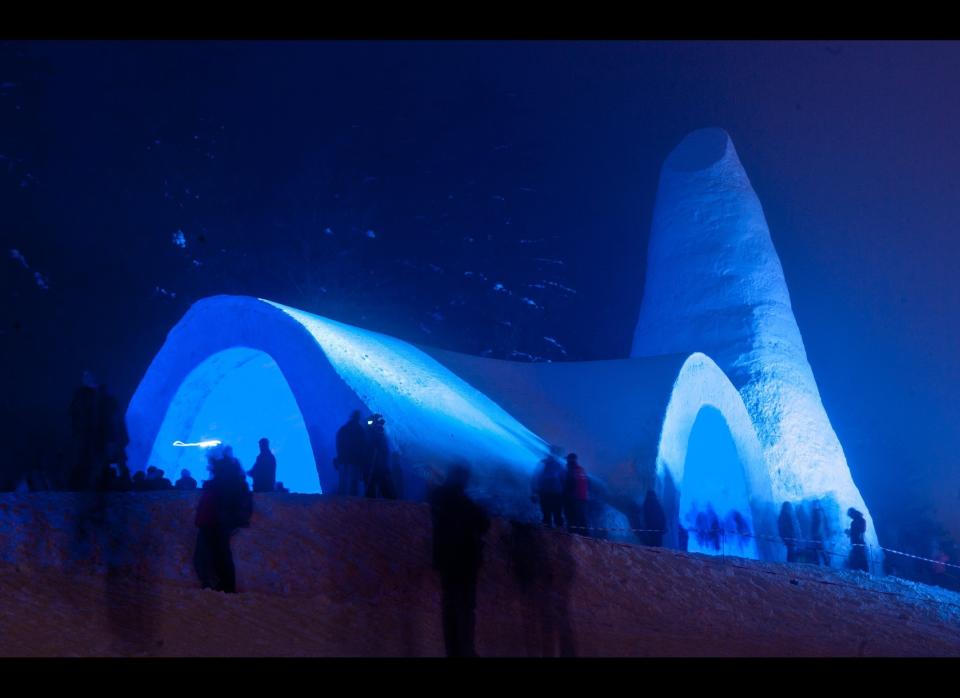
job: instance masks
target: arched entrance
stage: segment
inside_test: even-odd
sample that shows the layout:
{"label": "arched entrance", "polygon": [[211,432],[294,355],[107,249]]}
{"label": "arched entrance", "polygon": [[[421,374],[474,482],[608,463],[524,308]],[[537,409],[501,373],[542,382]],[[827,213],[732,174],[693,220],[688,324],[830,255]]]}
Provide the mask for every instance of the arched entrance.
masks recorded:
{"label": "arched entrance", "polygon": [[755,559],[759,557],[755,537],[755,528],[744,467],[725,418],[716,407],[704,406],[699,411],[694,422],[687,445],[683,485],[680,491],[678,506],[680,525],[688,530],[687,551],[713,555],[728,554]]}
{"label": "arched entrance", "polygon": [[266,352],[246,347],[235,347],[215,353],[195,367],[181,383],[169,404],[146,463],[164,469],[171,481],[179,477],[181,469],[187,469],[198,482],[207,477],[207,449],[200,446],[179,446],[174,443],[192,444],[217,439],[230,447],[245,469],[251,468],[259,451],[258,440],[267,437],[278,464],[277,477],[291,492],[316,493],[322,492],[309,435],[299,405],[277,362]]}
{"label": "arched entrance", "polygon": [[755,430],[740,395],[726,376],[709,357],[698,353],[690,356],[681,369],[674,385],[661,430],[657,459],[657,479],[668,521],[665,543],[673,547],[713,555],[724,554],[757,559],[777,559],[779,554],[770,477]]}

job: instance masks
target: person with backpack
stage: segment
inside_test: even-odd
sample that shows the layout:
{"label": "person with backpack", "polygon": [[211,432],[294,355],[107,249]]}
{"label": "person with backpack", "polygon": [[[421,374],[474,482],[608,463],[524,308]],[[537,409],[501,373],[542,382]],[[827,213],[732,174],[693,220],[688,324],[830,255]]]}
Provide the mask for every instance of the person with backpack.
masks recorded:
{"label": "person with backpack", "polygon": [[247,484],[245,474],[238,460],[234,458],[230,447],[225,447],[221,452],[211,454],[209,467],[213,476],[204,485],[196,516],[195,523],[199,530],[195,555],[195,566],[203,588],[210,588],[227,593],[236,593],[235,567],[230,546],[230,537],[240,528],[249,527],[253,511],[253,497]]}
{"label": "person with backpack", "polygon": [[549,455],[541,461],[541,466],[534,478],[533,483],[534,494],[533,501],[539,501],[543,525],[551,527],[563,527],[564,523],[563,516],[565,470],[557,457],[561,451],[556,447],[552,447]]}

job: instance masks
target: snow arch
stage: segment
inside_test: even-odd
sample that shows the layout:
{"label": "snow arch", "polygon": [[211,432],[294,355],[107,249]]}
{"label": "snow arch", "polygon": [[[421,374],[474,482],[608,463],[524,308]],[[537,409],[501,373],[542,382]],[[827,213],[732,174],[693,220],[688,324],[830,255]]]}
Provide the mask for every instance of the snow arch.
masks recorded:
{"label": "snow arch", "polygon": [[[347,325],[268,301],[246,297],[218,296],[196,302],[171,332],[140,383],[126,415],[132,440],[127,453],[135,469],[173,458],[172,434],[183,428],[183,440],[221,437],[197,421],[212,401],[224,408],[230,400],[216,398],[219,390],[230,396],[242,395],[242,389],[230,386],[244,370],[262,386],[262,400],[279,400],[281,419],[289,419],[295,433],[301,420],[313,462],[301,457],[294,465],[296,472],[283,473],[284,465],[278,455],[278,478],[298,482],[316,481],[316,487],[305,491],[335,491],[337,479],[333,465],[335,432],[353,409],[380,412],[386,416],[388,437],[407,466],[421,473],[442,469],[455,460],[466,460],[475,466],[474,492],[481,496],[490,491],[490,483],[497,481],[501,505],[521,509],[520,494],[525,488],[508,486],[526,481],[547,449],[542,441],[491,400],[415,346],[394,338]],[[248,438],[271,437],[260,429]],[[243,417],[249,424],[255,417]]]}
{"label": "snow arch", "polygon": [[773,513],[774,507],[770,475],[756,432],[741,396],[721,369],[707,355],[696,353],[688,358],[680,369],[670,396],[660,434],[656,459],[657,481],[669,523],[665,539],[671,546],[679,545],[681,536],[678,525],[709,530],[715,516],[721,539],[712,541],[709,535],[689,534],[688,550],[716,554],[724,551],[745,557],[774,559],[780,556]]}

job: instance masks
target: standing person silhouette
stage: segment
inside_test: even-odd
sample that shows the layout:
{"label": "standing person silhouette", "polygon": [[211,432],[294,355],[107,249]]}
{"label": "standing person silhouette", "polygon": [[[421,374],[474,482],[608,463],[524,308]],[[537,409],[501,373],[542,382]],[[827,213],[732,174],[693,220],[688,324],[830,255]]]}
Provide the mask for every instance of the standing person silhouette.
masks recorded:
{"label": "standing person silhouette", "polygon": [[818,565],[830,566],[830,562],[824,546],[823,513],[821,505],[819,501],[814,501],[812,506],[811,519],[811,539],[813,543],[813,562]]}
{"label": "standing person silhouette", "polygon": [[203,491],[198,507],[195,522],[199,530],[194,561],[202,587],[230,593],[236,593],[235,567],[229,540],[239,527],[249,527],[253,508],[253,502],[243,469],[233,454],[231,447],[224,447],[220,453],[211,453],[209,467],[213,475],[212,479],[204,483]]}
{"label": "standing person silhouette", "polygon": [[277,466],[275,457],[269,449],[269,441],[266,437],[259,440],[259,453],[253,467],[248,473],[253,480],[253,492],[273,492],[275,487],[276,469]]}
{"label": "standing person silhouette", "polygon": [[483,536],[491,524],[485,511],[468,497],[465,490],[470,476],[468,466],[456,465],[451,468],[444,484],[436,488],[430,496],[433,531],[433,567],[440,573],[442,590],[442,617],[446,652],[449,657],[476,656],[474,641],[477,578],[482,561]]}
{"label": "standing person silhouette", "polygon": [[361,414],[360,410],[354,410],[345,424],[336,433],[336,456],[334,463],[339,475],[339,486],[338,493],[342,495],[358,496],[360,483],[365,477],[364,470],[367,458],[366,449],[367,434],[361,421]]}
{"label": "standing person silhouette", "polygon": [[385,419],[379,414],[374,414],[368,420],[368,435],[367,439],[368,459],[368,474],[366,484],[366,497],[382,497],[388,499],[396,499],[396,492],[392,478],[390,465],[391,457],[389,445],[384,429]]}
{"label": "standing person silhouette", "polygon": [[866,522],[861,512],[852,507],[847,510],[847,516],[852,519],[850,528],[845,531],[850,538],[851,548],[847,564],[848,569],[869,572],[864,536],[866,529]]}
{"label": "standing person silhouette", "polygon": [[778,531],[787,551],[787,562],[797,562],[797,548],[798,540],[797,527],[794,521],[793,510],[792,504],[785,501],[782,505],[780,514],[778,518]]}
{"label": "standing person silhouette", "polygon": [[666,517],[663,509],[655,493],[652,489],[647,491],[643,507],[644,521],[644,526],[645,530],[640,538],[645,546],[661,547],[666,525]]}
{"label": "standing person silhouette", "polygon": [[567,516],[567,526],[570,531],[586,535],[587,521],[588,481],[585,469],[579,463],[577,454],[571,453],[566,456],[567,463],[565,487],[565,493]]}
{"label": "standing person silhouette", "polygon": [[533,485],[534,493],[533,499],[539,501],[542,515],[542,522],[545,526],[562,528],[564,524],[563,517],[565,470],[558,457],[562,451],[557,447],[551,447],[551,453],[541,461],[541,465],[534,477]]}

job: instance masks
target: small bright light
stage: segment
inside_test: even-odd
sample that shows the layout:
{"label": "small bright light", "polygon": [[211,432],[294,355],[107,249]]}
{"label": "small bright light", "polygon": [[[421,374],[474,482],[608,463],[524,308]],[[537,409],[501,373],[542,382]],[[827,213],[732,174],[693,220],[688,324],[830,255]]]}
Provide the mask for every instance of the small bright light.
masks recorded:
{"label": "small bright light", "polygon": [[175,440],[172,445],[176,447],[193,447],[208,448],[217,446],[223,443],[219,440],[207,440],[198,442],[186,443],[179,440]]}

